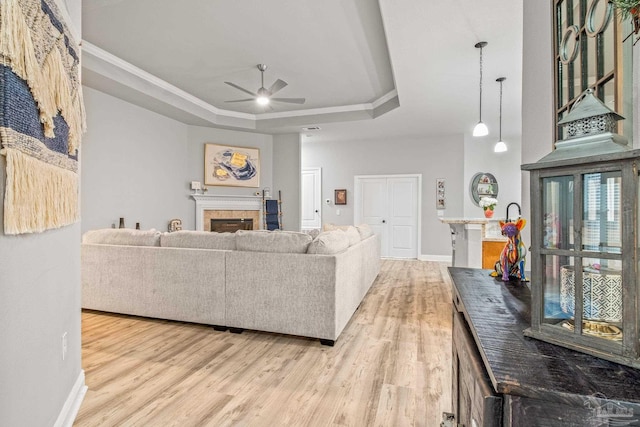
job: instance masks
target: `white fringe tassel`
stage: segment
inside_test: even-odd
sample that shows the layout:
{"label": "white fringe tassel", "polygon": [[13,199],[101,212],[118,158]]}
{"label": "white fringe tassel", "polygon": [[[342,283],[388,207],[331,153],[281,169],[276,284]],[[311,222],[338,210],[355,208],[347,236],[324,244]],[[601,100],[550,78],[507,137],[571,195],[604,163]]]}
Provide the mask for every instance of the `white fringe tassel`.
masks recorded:
{"label": "white fringe tassel", "polygon": [[71,224],[78,220],[78,175],[70,171],[53,166],[31,157],[15,149],[8,149],[4,150],[6,157],[7,185],[5,193],[4,212],[4,234],[17,234],[38,232]]}
{"label": "white fringe tassel", "polygon": [[[79,145],[82,133],[86,130],[84,110],[81,85],[73,88],[60,53],[60,49],[65,49],[63,35],[58,39],[41,66],[37,62],[34,45],[42,34],[33,34],[27,24],[27,18],[23,13],[18,0],[0,0],[0,56],[4,57],[3,61],[20,77],[27,81],[31,92],[38,106],[45,136],[49,138],[54,137],[54,126],[53,119],[59,112],[66,122],[69,128],[68,153],[74,155]],[[40,9],[39,1],[35,1],[29,4],[29,13],[35,14],[36,18],[44,21],[48,19]],[[75,63],[76,68],[80,65]]]}

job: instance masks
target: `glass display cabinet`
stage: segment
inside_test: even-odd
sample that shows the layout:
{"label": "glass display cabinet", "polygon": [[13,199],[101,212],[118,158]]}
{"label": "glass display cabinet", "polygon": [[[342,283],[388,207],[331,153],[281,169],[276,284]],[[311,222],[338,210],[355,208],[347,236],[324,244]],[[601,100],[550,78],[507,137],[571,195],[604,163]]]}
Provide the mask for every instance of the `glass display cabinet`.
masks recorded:
{"label": "glass display cabinet", "polygon": [[638,263],[638,168],[640,161],[640,150],[631,149],[624,138],[614,133],[617,120],[623,119],[587,91],[583,98],[559,124],[567,127],[568,139],[556,142],[556,150],[534,164],[523,165],[521,169],[531,171],[531,261],[532,265],[531,280],[532,304],[531,327],[525,331],[525,335],[630,366],[640,367]]}

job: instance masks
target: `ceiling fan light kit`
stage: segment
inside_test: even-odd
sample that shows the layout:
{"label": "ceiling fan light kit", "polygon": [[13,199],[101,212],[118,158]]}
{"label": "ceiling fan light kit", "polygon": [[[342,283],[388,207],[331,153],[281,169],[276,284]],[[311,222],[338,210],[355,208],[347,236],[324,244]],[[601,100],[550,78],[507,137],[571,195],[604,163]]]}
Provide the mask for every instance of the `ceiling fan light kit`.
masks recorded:
{"label": "ceiling fan light kit", "polygon": [[473,133],[474,137],[484,136],[488,135],[488,130],[487,126],[483,123],[482,118],[482,77],[483,67],[482,69],[483,61],[483,49],[488,43],[485,41],[475,43],[474,47],[480,49],[480,64],[479,97],[479,121],[474,128]]}
{"label": "ceiling fan light kit", "polygon": [[301,104],[305,103],[305,98],[275,98],[271,96],[288,85],[285,81],[278,79],[267,89],[264,86],[264,73],[267,68],[267,64],[257,64],[257,67],[261,74],[261,86],[255,93],[232,82],[226,82],[224,83],[252,96],[252,98],[247,98],[243,99],[224,101],[231,103],[254,101],[259,105],[264,106],[269,105],[272,101],[288,103]]}

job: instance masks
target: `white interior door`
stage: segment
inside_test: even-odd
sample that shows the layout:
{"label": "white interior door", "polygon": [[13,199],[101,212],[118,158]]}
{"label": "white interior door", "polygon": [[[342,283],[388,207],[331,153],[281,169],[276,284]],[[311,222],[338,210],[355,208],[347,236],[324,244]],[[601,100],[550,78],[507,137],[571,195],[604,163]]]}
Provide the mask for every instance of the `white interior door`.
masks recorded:
{"label": "white interior door", "polygon": [[393,258],[418,258],[417,247],[417,228],[418,224],[417,211],[417,193],[418,183],[416,178],[401,178],[390,178],[387,180],[388,196],[388,212],[389,256]]}
{"label": "white interior door", "polygon": [[420,233],[419,225],[420,187],[421,175],[390,175],[388,176],[357,176],[355,182],[355,198],[354,223],[368,223],[381,240],[381,256],[396,258],[417,258],[419,251],[419,242],[418,238]]}
{"label": "white interior door", "polygon": [[368,224],[379,237],[381,242],[381,256],[388,257],[387,249],[388,245],[388,230],[385,225],[387,212],[386,200],[388,191],[386,178],[371,178],[358,180],[356,177],[355,196],[355,214],[354,223],[359,224],[364,223]]}
{"label": "white interior door", "polygon": [[302,169],[301,182],[301,229],[308,229],[321,228],[322,223],[321,198],[321,168],[307,168]]}

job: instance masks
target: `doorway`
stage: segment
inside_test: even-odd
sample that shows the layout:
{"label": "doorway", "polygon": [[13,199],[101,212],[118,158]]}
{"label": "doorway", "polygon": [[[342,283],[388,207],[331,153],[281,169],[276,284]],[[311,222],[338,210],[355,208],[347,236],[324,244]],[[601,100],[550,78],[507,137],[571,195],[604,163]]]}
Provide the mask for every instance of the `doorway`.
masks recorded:
{"label": "doorway", "polygon": [[356,176],[354,188],[354,224],[367,223],[379,237],[381,241],[381,256],[390,258],[417,259],[420,252],[421,216],[421,174],[403,175]]}
{"label": "doorway", "polygon": [[301,172],[301,230],[312,229],[320,229],[322,225],[321,196],[322,198],[321,187],[322,177],[321,168],[304,168]]}

